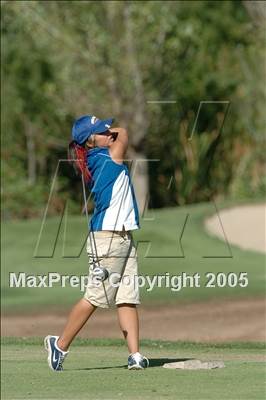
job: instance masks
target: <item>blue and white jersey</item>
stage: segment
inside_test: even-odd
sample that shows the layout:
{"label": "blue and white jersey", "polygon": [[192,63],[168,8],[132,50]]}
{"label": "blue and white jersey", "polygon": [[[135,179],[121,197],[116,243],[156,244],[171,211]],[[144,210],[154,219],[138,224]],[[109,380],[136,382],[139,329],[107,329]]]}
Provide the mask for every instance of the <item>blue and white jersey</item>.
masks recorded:
{"label": "blue and white jersey", "polygon": [[124,164],[119,164],[112,160],[108,147],[96,147],[88,151],[87,158],[87,164],[92,176],[92,180],[89,186],[93,196],[95,207],[90,223],[90,231],[111,230],[126,230],[134,230],[140,228],[139,221],[139,216],[138,209],[133,186],[131,180],[127,166]]}

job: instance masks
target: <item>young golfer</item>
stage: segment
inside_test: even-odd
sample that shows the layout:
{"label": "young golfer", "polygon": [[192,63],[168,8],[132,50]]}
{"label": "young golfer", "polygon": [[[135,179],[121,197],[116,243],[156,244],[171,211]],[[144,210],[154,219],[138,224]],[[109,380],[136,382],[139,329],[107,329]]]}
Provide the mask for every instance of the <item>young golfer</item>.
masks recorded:
{"label": "young golfer", "polygon": [[61,371],[63,362],[68,353],[69,346],[78,333],[97,308],[108,308],[115,304],[117,308],[119,323],[129,349],[128,369],[143,369],[149,366],[148,359],[139,353],[139,323],[136,305],[140,303],[137,282],[138,267],[136,249],[131,231],[140,228],[138,210],[134,192],[127,166],[122,163],[128,146],[128,134],[124,128],[111,128],[114,119],[100,120],[93,116],[87,115],[81,117],[75,121],[72,130],[73,141],[70,146],[76,156],[75,164],[82,173],[82,182],[87,184],[93,195],[95,208],[89,226],[89,233],[87,243],[87,251],[89,258],[89,271],[88,284],[84,296],[73,308],[61,336],[47,336],[44,341],[45,347],[48,352],[48,363],[50,368],[55,371]]}

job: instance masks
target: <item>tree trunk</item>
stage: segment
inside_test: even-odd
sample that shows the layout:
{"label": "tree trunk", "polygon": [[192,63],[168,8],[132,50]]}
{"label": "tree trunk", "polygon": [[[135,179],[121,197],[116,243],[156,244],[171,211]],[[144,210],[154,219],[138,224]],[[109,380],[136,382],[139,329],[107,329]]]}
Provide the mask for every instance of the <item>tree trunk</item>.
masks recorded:
{"label": "tree trunk", "polygon": [[148,125],[145,112],[146,105],[142,80],[141,71],[137,59],[137,53],[133,36],[133,30],[131,12],[131,6],[130,2],[124,2],[125,41],[126,41],[127,58],[129,62],[129,68],[130,78],[134,85],[134,91],[135,95],[132,98],[132,112],[130,124],[133,133],[130,137],[130,141],[132,145],[128,152],[129,157],[133,159],[132,168],[132,179],[134,186],[140,214],[142,215],[144,211],[149,190],[148,179],[148,162],[146,159],[145,154],[140,150],[142,142],[146,134]]}
{"label": "tree trunk", "polygon": [[248,1],[244,0],[243,3],[245,7],[251,18],[255,24],[263,27],[263,29],[265,28],[266,12],[266,5],[265,1]]}
{"label": "tree trunk", "polygon": [[27,164],[28,180],[28,184],[31,186],[35,184],[36,182],[36,149],[34,136],[34,132],[32,124],[25,118],[24,123],[25,135],[26,139],[27,157]]}
{"label": "tree trunk", "polygon": [[[118,95],[119,91],[119,77],[115,68],[115,64],[112,59],[112,53],[113,49],[112,46],[107,46],[106,52],[109,65],[109,74],[106,78],[106,84],[108,88],[111,95],[112,100],[111,104],[113,113],[117,119],[123,113],[122,100],[120,96]],[[113,28],[114,21],[117,5],[110,1],[106,1],[108,2],[103,2],[106,12],[107,18],[106,23],[110,32],[110,36]]]}
{"label": "tree trunk", "polygon": [[137,152],[134,151],[133,147],[130,147],[127,154],[129,160],[132,160],[131,171],[131,176],[134,187],[136,197],[139,210],[140,216],[143,216],[145,211],[148,207],[149,195],[148,167],[148,162],[145,154],[139,151]]}

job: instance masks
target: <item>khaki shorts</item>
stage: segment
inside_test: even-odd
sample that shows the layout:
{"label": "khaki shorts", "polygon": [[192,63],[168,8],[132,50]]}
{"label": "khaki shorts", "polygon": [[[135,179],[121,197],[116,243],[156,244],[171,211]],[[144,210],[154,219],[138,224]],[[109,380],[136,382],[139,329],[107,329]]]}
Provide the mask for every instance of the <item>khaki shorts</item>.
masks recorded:
{"label": "khaki shorts", "polygon": [[[87,251],[89,259],[89,269],[88,284],[84,296],[85,299],[94,305],[103,308],[108,308],[112,306],[124,303],[131,304],[140,304],[138,282],[137,278],[138,274],[137,251],[130,231],[118,233],[110,231],[95,231],[90,233],[87,242]],[[93,272],[93,257],[96,258],[96,252],[99,265],[107,269],[109,273],[109,277],[102,283],[94,279]]]}

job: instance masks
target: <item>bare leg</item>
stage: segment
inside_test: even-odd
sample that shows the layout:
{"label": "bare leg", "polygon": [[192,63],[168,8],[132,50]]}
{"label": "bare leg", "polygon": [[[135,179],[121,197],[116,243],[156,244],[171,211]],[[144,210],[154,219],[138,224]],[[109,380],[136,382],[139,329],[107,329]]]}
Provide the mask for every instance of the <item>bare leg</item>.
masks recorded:
{"label": "bare leg", "polygon": [[134,304],[120,304],[117,306],[119,323],[124,336],[127,341],[128,349],[130,353],[134,353],[139,351],[139,324],[137,308]]}
{"label": "bare leg", "polygon": [[93,305],[85,299],[81,299],[73,308],[70,313],[68,320],[62,334],[59,338],[57,344],[61,350],[66,351],[73,340],[77,334],[81,329],[96,309],[97,307]]}

